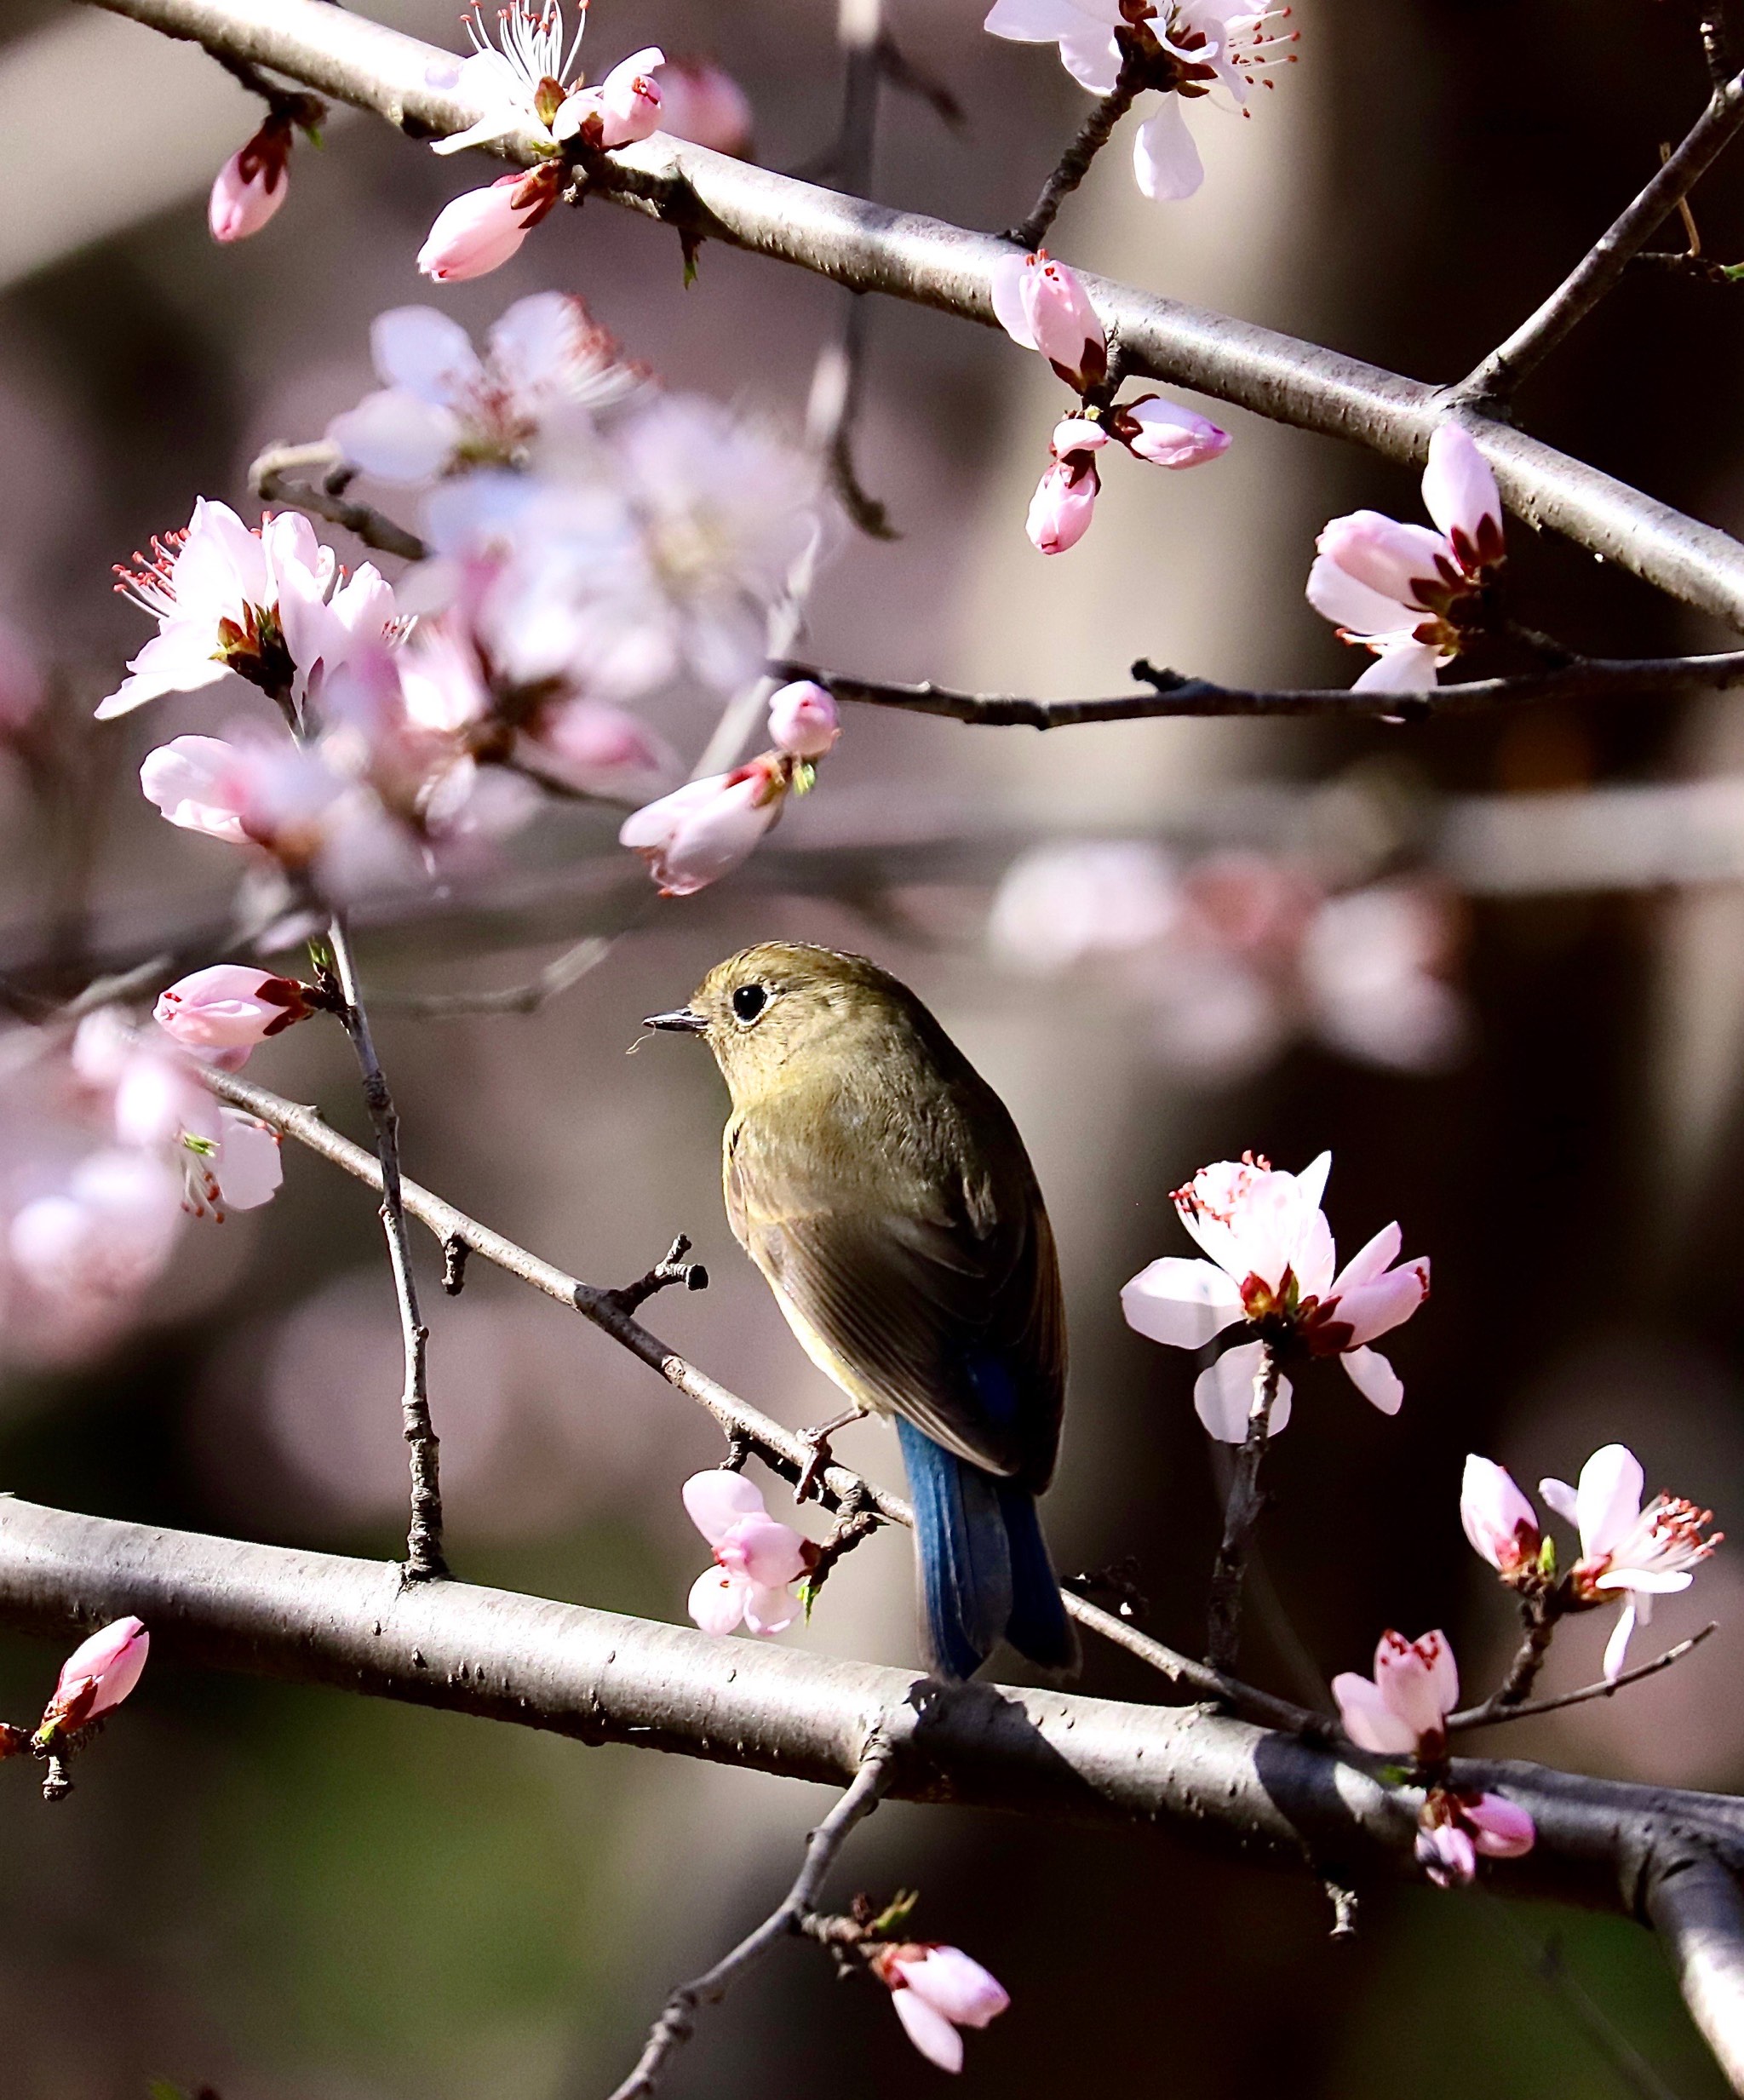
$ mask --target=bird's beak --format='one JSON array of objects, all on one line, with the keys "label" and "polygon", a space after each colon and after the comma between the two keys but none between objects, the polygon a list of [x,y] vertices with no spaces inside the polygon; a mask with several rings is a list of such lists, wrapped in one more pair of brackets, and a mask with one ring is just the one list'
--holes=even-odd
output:
[{"label": "bird's beak", "polygon": [[687,1007],[644,1017],[643,1026],[653,1029],[674,1032],[701,1033],[705,1031],[708,1025],[705,1017]]}]

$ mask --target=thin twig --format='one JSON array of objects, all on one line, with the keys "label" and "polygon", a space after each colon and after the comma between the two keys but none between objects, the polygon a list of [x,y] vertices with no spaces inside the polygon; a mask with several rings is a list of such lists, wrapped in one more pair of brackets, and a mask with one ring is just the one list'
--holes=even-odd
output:
[{"label": "thin twig", "polygon": [[1726,0],[1706,0],[1701,10],[1699,32],[1710,78],[1717,88],[1723,85],[1733,72],[1732,44]]},{"label": "thin twig", "polygon": [[1143,68],[1130,57],[1124,58],[1114,87],[1089,114],[1045,182],[1034,207],[1025,219],[1008,230],[1007,238],[1030,252],[1041,247],[1066,198],[1077,187],[1139,91]]},{"label": "thin twig", "polygon": [[1454,684],[1408,694],[1344,689],[1239,689],[1151,666],[1141,659],[1133,674],[1150,681],[1150,691],[1081,699],[1043,700],[1018,696],[963,692],[928,682],[909,684],[859,680],[790,658],[776,661],[771,669],[780,678],[814,678],[842,701],[946,718],[973,726],[1021,726],[1042,730],[1132,720],[1236,716],[1313,716],[1410,720],[1437,715],[1486,712],[1532,703],[1641,696],[1662,697],[1698,687],[1724,689],[1744,681],[1744,651],[1644,659],[1580,658],[1552,668]]},{"label": "thin twig", "polygon": [[[324,440],[307,444],[272,445],[258,456],[250,468],[250,485],[254,494],[262,502],[281,503],[342,526],[374,549],[414,562],[426,559],[429,548],[422,538],[374,508],[350,498],[344,492],[351,476],[336,446]],[[318,485],[289,478],[299,470],[316,472],[322,477]]]},{"label": "thin twig", "polygon": [[359,987],[349,938],[341,917],[334,915],[330,937],[343,1007],[341,1018],[352,1042],[376,1139],[382,1202],[380,1212],[389,1255],[401,1328],[404,1371],[402,1405],[403,1432],[410,1453],[410,1507],[405,1571],[408,1580],[432,1580],[448,1574],[443,1547],[443,1515],[439,1481],[439,1443],[433,1425],[428,1397],[427,1360],[428,1330],[422,1321],[410,1252],[399,1158],[398,1114],[376,1047]]},{"label": "thin twig", "polygon": [[1550,297],[1449,394],[1449,402],[1501,402],[1580,323],[1618,284],[1633,255],[1641,250],[1723,151],[1744,120],[1744,75],[1717,82],[1710,104],[1674,153]]},{"label": "thin twig", "polygon": [[[623,1311],[617,1293],[584,1282],[476,1221],[413,1181],[401,1181],[404,1214],[423,1224],[444,1246],[456,1240],[483,1259],[577,1311],[708,1412],[726,1434],[743,1437],[782,1478],[796,1483],[816,1457],[800,1432],[787,1429],[696,1368]],[[1200,1698],[1217,1701],[1273,1726],[1317,1736],[1329,1726],[1327,1719],[1183,1655],[1069,1591],[1064,1599],[1069,1615]],[[206,1068],[200,1076],[215,1095],[250,1113],[378,1191],[382,1185],[379,1159],[328,1126],[312,1107],[289,1101],[237,1076]],[[830,1510],[871,1508],[889,1523],[912,1529],[912,1510],[904,1499],[834,1460],[817,1475],[820,1500]]]},{"label": "thin twig", "polygon": [[1248,1550],[1264,1506],[1259,1482],[1281,1377],[1280,1350],[1273,1341],[1265,1340],[1254,1376],[1246,1434],[1238,1455],[1226,1508],[1224,1532],[1213,1569],[1208,1609],[1208,1663],[1224,1675],[1231,1673],[1238,1650],[1242,1591]]},{"label": "thin twig", "polygon": [[382,990],[372,993],[372,1001],[378,1011],[393,1011],[422,1018],[442,1020],[502,1014],[531,1014],[571,988],[605,960],[622,936],[615,934],[586,936],[542,968],[532,978],[514,985],[494,990],[448,993]]},{"label": "thin twig", "polygon": [[1601,1698],[1609,1698],[1624,1688],[1658,1673],[1682,1659],[1718,1630],[1718,1622],[1712,1622],[1651,1661],[1621,1673],[1615,1678],[1599,1680],[1568,1693],[1504,1704],[1500,1694],[1477,1706],[1449,1715],[1444,1726],[1449,1733],[1545,1714]]},{"label": "thin twig", "polygon": [[1563,1595],[1558,1588],[1547,1588],[1522,1598],[1523,1635],[1504,1681],[1487,1703],[1498,1711],[1517,1708],[1527,1699],[1546,1659],[1558,1623],[1563,1615]]},{"label": "thin twig", "polygon": [[735,1983],[783,1940],[803,1933],[825,1879],[852,1831],[874,1810],[894,1776],[894,1753],[881,1737],[869,1743],[854,1780],[822,1822],[808,1834],[802,1868],[783,1901],[766,1919],[709,1970],[674,1990],[656,2022],[635,2069],[611,2094],[611,2100],[644,2100],[654,2091],[671,2056],[692,2034],[696,2011],[701,2005],[717,2003]]}]

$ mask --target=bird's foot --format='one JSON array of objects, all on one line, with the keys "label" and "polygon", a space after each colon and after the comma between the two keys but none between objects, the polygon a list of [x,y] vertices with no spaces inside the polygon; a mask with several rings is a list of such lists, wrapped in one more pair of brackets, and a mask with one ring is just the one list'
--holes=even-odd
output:
[{"label": "bird's foot", "polygon": [[868,1410],[857,1405],[821,1424],[799,1432],[799,1441],[808,1449],[809,1457],[795,1486],[794,1497],[795,1504],[803,1503],[817,1491],[822,1475],[834,1461],[831,1439],[835,1432],[863,1418]]}]

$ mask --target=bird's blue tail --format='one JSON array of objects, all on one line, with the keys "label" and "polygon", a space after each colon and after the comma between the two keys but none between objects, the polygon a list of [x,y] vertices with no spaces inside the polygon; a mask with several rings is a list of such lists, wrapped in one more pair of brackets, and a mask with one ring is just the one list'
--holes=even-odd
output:
[{"label": "bird's blue tail", "polygon": [[1039,1523],[1034,1495],[1018,1483],[1001,1480],[959,1458],[899,1418],[898,1426],[915,1517],[916,1542],[930,1663],[942,1675],[962,1680],[972,1676],[1002,1637],[1036,1664],[1049,1670],[1069,1670],[1077,1660],[1077,1648]]}]

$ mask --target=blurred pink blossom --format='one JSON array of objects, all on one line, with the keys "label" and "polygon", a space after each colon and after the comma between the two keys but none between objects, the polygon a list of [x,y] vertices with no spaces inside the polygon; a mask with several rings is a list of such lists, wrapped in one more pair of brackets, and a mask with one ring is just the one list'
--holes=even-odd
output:
[{"label": "blurred pink blossom", "polygon": [[746,860],[781,813],[787,790],[786,773],[773,755],[766,755],[731,772],[690,783],[634,813],[620,828],[619,843],[642,855],[663,896],[691,895],[731,871]]},{"label": "blurred pink blossom", "polygon": [[1309,603],[1337,627],[1343,640],[1369,648],[1378,660],[1355,681],[1358,689],[1409,691],[1433,687],[1438,668],[1458,656],[1466,641],[1461,623],[1484,588],[1488,572],[1503,561],[1506,551],[1501,508],[1494,474],[1470,434],[1459,424],[1443,422],[1431,437],[1422,492],[1437,530],[1403,524],[1368,510],[1332,519],[1322,531],[1306,589]]},{"label": "blurred pink blossom", "polygon": [[628,710],[600,702],[579,698],[539,709],[522,733],[519,746],[530,764],[579,793],[622,802],[640,803],[658,792],[681,771],[677,756],[667,741]]},{"label": "blurred pink blossom", "polygon": [[44,1746],[61,1734],[74,1734],[123,1702],[136,1687],[147,1659],[150,1637],[140,1619],[129,1616],[103,1627],[76,1649],[62,1667],[55,1691],[43,1717],[37,1741]]},{"label": "blurred pink blossom", "polygon": [[405,307],[379,314],[370,329],[371,355],[384,387],[330,422],[327,434],[348,462],[385,482],[423,485],[447,473],[491,465],[519,465],[547,417],[560,410],[591,412],[622,398],[640,382],[640,370],[622,361],[612,337],[594,324],[580,299],[551,290],[517,301],[491,325],[482,359],[459,324],[432,307]]},{"label": "blurred pink blossom", "polygon": [[305,987],[296,981],[244,965],[213,965],[181,978],[161,993],[153,1012],[156,1021],[179,1044],[193,1050],[249,1048],[308,1017],[313,1009],[304,1001]]},{"label": "blurred pink blossom", "polygon": [[801,680],[783,686],[772,697],[769,707],[769,731],[777,749],[805,761],[814,762],[827,755],[841,735],[836,702],[828,690],[812,680]]},{"label": "blurred pink blossom", "polygon": [[744,92],[732,76],[718,65],[705,60],[679,56],[667,58],[655,71],[663,100],[661,128],[674,137],[741,158],[749,155],[753,135],[753,112]]},{"label": "blurred pink blossom", "polygon": [[1540,1493],[1554,1512],[1579,1529],[1581,1558],[1570,1575],[1575,1592],[1592,1602],[1620,1592],[1621,1613],[1604,1654],[1603,1674],[1613,1680],[1621,1673],[1634,1628],[1650,1621],[1654,1595],[1679,1592],[1691,1586],[1693,1569],[1709,1556],[1725,1535],[1702,1535],[1712,1515],[1686,1500],[1659,1494],[1644,1505],[1644,1473],[1639,1461],[1627,1448],[1614,1443],[1592,1454],[1582,1469],[1577,1487],[1552,1477],[1540,1480]]},{"label": "blurred pink blossom", "polygon": [[288,118],[271,115],[250,141],[222,166],[213,184],[209,204],[209,226],[213,239],[227,244],[257,233],[278,212],[288,194],[288,164],[294,137],[293,125]]},{"label": "blurred pink blossom", "polygon": [[269,739],[244,726],[227,739],[198,736],[180,737],[149,753],[140,769],[142,793],[170,823],[232,844],[258,846],[292,869],[307,868],[317,859],[328,837],[347,784],[318,752],[284,738]]},{"label": "blurred pink blossom", "polygon": [[[1160,1258],[1128,1282],[1121,1294],[1123,1315],[1134,1330],[1165,1345],[1197,1351],[1237,1322],[1280,1323],[1292,1346],[1312,1357],[1336,1355],[1357,1390],[1385,1414],[1397,1413],[1403,1388],[1390,1363],[1367,1344],[1410,1318],[1429,1293],[1429,1263],[1421,1259],[1396,1268],[1403,1238],[1397,1224],[1387,1225],[1336,1273],[1334,1239],[1321,1206],[1331,1154],[1324,1152],[1299,1176],[1277,1170],[1254,1154],[1202,1168],[1173,1199],[1182,1222],[1209,1259]],[[1223,1442],[1241,1443],[1244,1437],[1264,1340],[1227,1348],[1195,1381],[1195,1408],[1208,1432]],[[1271,1434],[1287,1426],[1290,1409],[1291,1382],[1280,1376],[1271,1416]]]},{"label": "blurred pink blossom", "polygon": [[893,2005],[911,2042],[921,2053],[938,2068],[950,2073],[961,2072],[965,2057],[960,2028],[984,2028],[1010,2005],[1009,1995],[991,1973],[959,1948],[935,1943],[902,1942],[880,1949],[870,1963],[873,1971],[892,1991]]},{"label": "blurred pink blossom", "polygon": [[24,1203],[10,1219],[6,1247],[11,1263],[34,1289],[61,1303],[130,1298],[154,1282],[169,1261],[181,1226],[181,1184],[166,1160],[151,1150],[116,1146],[89,1154],[74,1167],[62,1186]]},{"label": "blurred pink blossom", "polygon": [[800,1606],[789,1590],[813,1565],[818,1550],[799,1532],[768,1516],[761,1492],[740,1473],[717,1469],[692,1475],[681,1489],[686,1509],[713,1550],[714,1564],[693,1585],[687,1606],[701,1629],[720,1636],[732,1633],[742,1622],[753,1635],[772,1635],[784,1631],[800,1614]]}]

